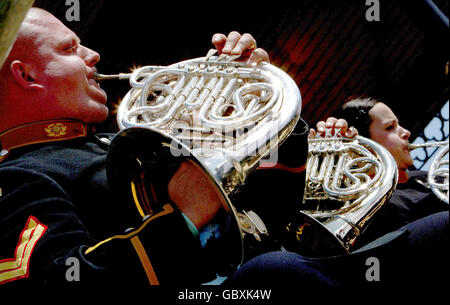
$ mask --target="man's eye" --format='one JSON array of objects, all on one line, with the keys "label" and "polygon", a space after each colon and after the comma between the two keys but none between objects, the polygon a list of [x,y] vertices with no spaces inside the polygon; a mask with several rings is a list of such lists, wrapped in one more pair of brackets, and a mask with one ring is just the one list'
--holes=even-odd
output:
[{"label": "man's eye", "polygon": [[77,50],[77,46],[76,44],[72,44],[68,46],[64,49],[67,51],[71,52],[75,52]]}]

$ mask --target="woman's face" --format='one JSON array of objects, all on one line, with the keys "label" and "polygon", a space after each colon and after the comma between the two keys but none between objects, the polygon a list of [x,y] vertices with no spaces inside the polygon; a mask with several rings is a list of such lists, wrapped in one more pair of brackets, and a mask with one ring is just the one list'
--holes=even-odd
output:
[{"label": "woman's face", "polygon": [[413,163],[408,147],[410,134],[408,130],[400,126],[397,118],[389,107],[379,101],[369,112],[369,114],[372,120],[369,130],[371,139],[384,146],[393,156],[399,168],[405,170],[410,167]]}]

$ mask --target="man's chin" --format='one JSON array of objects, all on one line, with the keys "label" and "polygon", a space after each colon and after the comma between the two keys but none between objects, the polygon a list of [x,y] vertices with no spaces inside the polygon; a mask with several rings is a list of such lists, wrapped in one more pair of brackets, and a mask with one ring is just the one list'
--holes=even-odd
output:
[{"label": "man's chin", "polygon": [[107,119],[109,114],[109,110],[107,106],[103,104],[97,103],[96,102],[95,108],[88,112],[83,115],[81,115],[79,119],[85,123],[91,124],[92,123],[102,123]]},{"label": "man's chin", "polygon": [[95,101],[100,104],[105,105],[106,105],[107,101],[107,96],[106,92],[102,89],[100,89],[99,88],[98,93],[95,97]]}]

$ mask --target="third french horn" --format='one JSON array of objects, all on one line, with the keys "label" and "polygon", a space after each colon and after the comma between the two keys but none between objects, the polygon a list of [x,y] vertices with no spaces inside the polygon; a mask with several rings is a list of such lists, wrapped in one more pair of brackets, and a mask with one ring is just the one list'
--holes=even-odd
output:
[{"label": "third french horn", "polygon": [[412,150],[422,148],[428,148],[433,147],[438,148],[436,153],[432,160],[428,173],[428,183],[431,189],[437,197],[448,204],[449,202],[449,162],[448,158],[449,148],[449,144],[448,140],[446,141],[433,142],[421,143],[413,143],[409,145],[409,149]]}]

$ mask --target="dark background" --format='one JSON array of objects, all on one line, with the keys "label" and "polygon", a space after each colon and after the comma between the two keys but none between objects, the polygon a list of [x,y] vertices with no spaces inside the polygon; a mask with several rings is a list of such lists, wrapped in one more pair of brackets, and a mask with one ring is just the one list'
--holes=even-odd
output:
[{"label": "dark background", "polygon": [[[320,119],[325,119],[350,96],[363,94],[380,98],[388,104],[399,118],[401,124],[412,132],[411,140],[415,138],[448,100],[449,78],[444,74],[449,55],[449,30],[425,0],[380,0],[380,22],[368,22],[365,17],[368,7],[365,0],[345,0],[261,1],[211,1],[207,2],[137,1],[80,0],[80,21],[66,21],[65,14],[69,7],[64,0],[37,0],[34,5],[47,9],[77,33],[83,44],[99,52],[102,58],[97,67],[100,73],[128,72],[132,67],[152,64],[165,65],[195,57],[204,56],[211,47],[211,35],[217,32],[227,33],[232,30],[251,33],[256,39],[259,47],[266,49],[270,55],[272,64],[281,68],[294,78],[302,93],[303,103],[302,117],[312,126]],[[103,82],[102,87],[107,91],[111,105],[118,102],[129,89],[127,81]],[[448,17],[449,2],[445,0],[433,0],[434,4]]]}]

